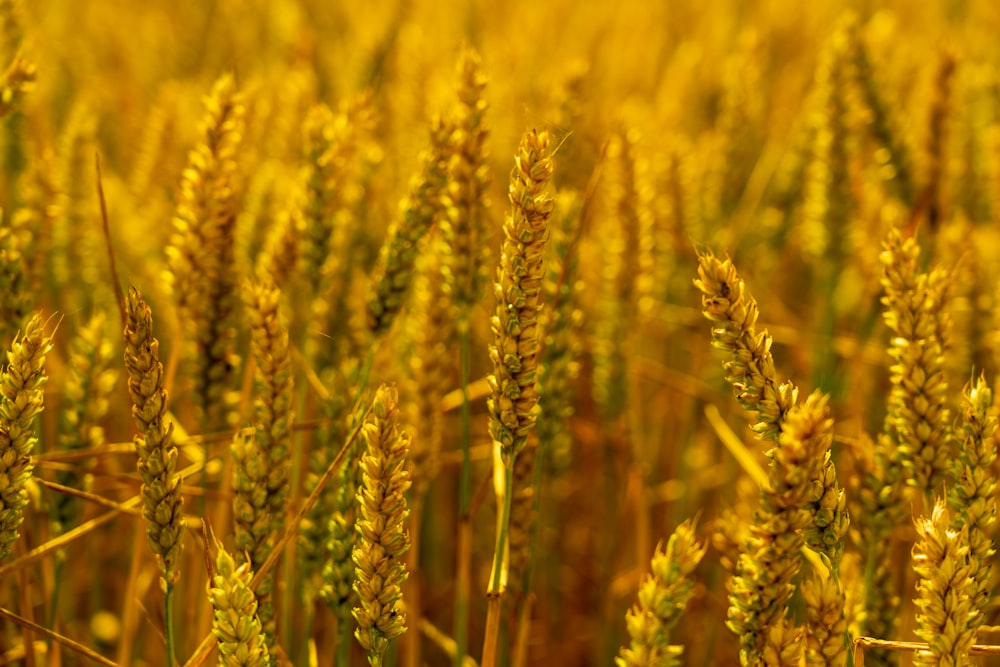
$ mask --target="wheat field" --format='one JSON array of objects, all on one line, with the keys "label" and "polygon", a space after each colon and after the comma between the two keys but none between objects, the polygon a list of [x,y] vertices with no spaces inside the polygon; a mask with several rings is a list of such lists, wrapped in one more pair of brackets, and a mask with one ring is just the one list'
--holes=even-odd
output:
[{"label": "wheat field", "polygon": [[1000,354],[1000,6],[989,0],[565,2],[259,0],[0,0],[0,453],[0,665],[592,666],[1000,665],[1000,572],[997,568],[997,377]]}]

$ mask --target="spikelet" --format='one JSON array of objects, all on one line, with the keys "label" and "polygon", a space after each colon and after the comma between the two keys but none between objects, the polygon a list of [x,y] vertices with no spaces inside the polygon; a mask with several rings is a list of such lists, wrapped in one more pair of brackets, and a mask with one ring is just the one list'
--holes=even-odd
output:
[{"label": "spikelet", "polygon": [[25,486],[33,473],[31,455],[37,440],[33,435],[34,419],[43,409],[43,386],[47,379],[44,367],[45,357],[52,348],[51,338],[44,332],[44,323],[37,314],[28,321],[21,335],[15,339],[7,355],[8,361],[0,379],[0,479],[5,481],[0,493],[0,562],[11,554],[11,544],[18,538],[18,530],[23,521],[23,510],[29,501]]},{"label": "spikelet", "polygon": [[838,566],[844,552],[844,540],[848,532],[850,520],[847,508],[846,493],[838,484],[836,468],[830,451],[827,447],[819,474],[813,481],[813,499],[810,504],[812,520],[805,533],[806,543],[812,550],[828,555],[835,570]]},{"label": "spikelet", "polygon": [[492,319],[494,343],[489,349],[494,371],[489,379],[492,395],[488,402],[490,412],[489,431],[494,442],[499,445],[504,466],[511,467],[515,456],[526,446],[528,434],[535,424],[538,395],[536,383],[539,327],[538,314],[541,308],[544,273],[544,251],[548,233],[548,221],[553,209],[553,201],[545,190],[552,171],[548,133],[530,130],[523,137],[512,173],[509,194],[511,209],[505,221],[501,260],[494,289],[496,300],[496,313]]},{"label": "spikelet", "polygon": [[458,102],[450,121],[453,127],[449,149],[448,170],[448,182],[444,198],[445,212],[441,222],[443,238],[448,249],[442,264],[442,272],[456,308],[458,331],[468,330],[469,310],[480,300],[487,277],[489,250],[486,227],[485,212],[488,205],[486,198],[489,182],[486,143],[488,135],[485,118],[488,106],[484,96],[486,81],[478,54],[468,47],[462,52],[458,66],[459,83],[457,90]]},{"label": "spikelet", "polygon": [[884,267],[882,282],[885,292],[882,302],[885,306],[884,318],[893,336],[890,342],[889,354],[893,362],[890,368],[891,388],[886,419],[886,432],[896,444],[895,456],[905,471],[908,483],[928,495],[939,493],[948,473],[953,448],[943,355],[945,350],[949,321],[945,308],[952,281],[939,269],[928,274],[919,272],[919,247],[913,238],[903,239],[899,230],[892,227],[880,257]]},{"label": "spikelet", "polygon": [[254,575],[248,562],[237,567],[233,558],[220,544],[216,543],[218,551],[215,563],[216,572],[208,591],[208,595],[214,609],[213,632],[217,638],[219,654],[218,663],[219,667],[266,667],[271,664],[258,613],[258,605],[253,589],[249,586]]},{"label": "spikelet", "polygon": [[650,666],[671,667],[679,664],[683,646],[670,645],[670,631],[675,626],[694,591],[693,573],[705,554],[706,546],[697,542],[692,521],[686,521],[675,530],[664,547],[662,543],[658,545],[651,561],[651,571],[639,588],[638,601],[626,614],[626,624],[631,641],[629,647],[622,647],[615,661],[618,667],[637,667]]},{"label": "spikelet", "polygon": [[172,441],[173,424],[166,421],[167,395],[163,387],[164,372],[159,357],[159,341],[153,336],[151,311],[136,288],[130,287],[126,300],[125,363],[129,378],[129,390],[133,405],[132,414],[139,434],[134,440],[138,458],[138,469],[142,482],[140,494],[148,541],[157,561],[164,586],[174,585],[180,577],[179,562],[183,525],[180,489],[181,481],[175,475],[178,452]]},{"label": "spikelet", "polygon": [[917,587],[918,598],[914,601],[918,609],[916,634],[929,644],[929,649],[917,650],[914,660],[914,665],[935,666],[961,666],[970,665],[969,653],[975,638],[973,617],[978,614],[973,601],[976,588],[973,569],[968,557],[969,549],[967,528],[952,530],[950,515],[944,502],[939,500],[935,505],[931,516],[917,519],[916,526],[919,537],[912,554],[914,571],[921,577]]},{"label": "spikelet", "polygon": [[769,656],[778,661],[773,664],[788,664],[787,657],[802,650],[801,637],[787,626],[787,604],[793,592],[793,581],[801,566],[801,547],[805,544],[803,532],[811,522],[809,507],[813,491],[812,482],[819,477],[823,461],[823,453],[828,448],[831,435],[826,395],[816,392],[786,416],[778,446],[770,452],[769,488],[762,490],[761,504],[744,551],[740,557],[730,593],[730,605],[727,626],[739,637],[741,646],[740,658],[743,665],[758,665]]},{"label": "spikelet", "polygon": [[712,546],[720,555],[720,563],[729,575],[735,575],[742,547],[749,535],[749,528],[752,518],[749,508],[759,494],[759,490],[756,485],[749,477],[743,476],[737,482],[737,495],[739,500],[732,506],[723,508],[714,523],[711,538]]},{"label": "spikelet", "polygon": [[983,621],[983,614],[991,593],[991,561],[996,551],[991,537],[997,517],[996,482],[992,470],[996,457],[996,440],[997,420],[992,411],[992,393],[982,375],[973,386],[971,382],[964,391],[963,436],[959,448],[959,457],[953,464],[954,483],[948,487],[948,503],[955,514],[954,529],[967,529],[974,591],[970,591],[974,608],[980,612],[972,620],[974,631]]},{"label": "spikelet", "polygon": [[251,333],[251,344],[256,362],[255,391],[255,417],[256,439],[263,454],[267,460],[267,502],[271,518],[271,531],[278,535],[283,531],[288,499],[293,415],[292,403],[294,389],[291,368],[291,356],[288,331],[281,320],[279,310],[280,291],[270,278],[264,277],[258,280],[248,280],[244,283],[243,296]]},{"label": "spikelet", "polygon": [[371,413],[361,432],[367,448],[361,462],[364,483],[358,491],[359,514],[357,525],[358,538],[352,556],[356,569],[357,580],[353,586],[360,602],[352,612],[358,624],[355,636],[368,654],[369,665],[380,667],[389,642],[406,631],[401,588],[408,576],[403,558],[410,545],[405,525],[409,512],[404,494],[411,485],[405,467],[410,438],[397,429],[398,411],[396,388],[382,384],[373,401]]},{"label": "spikelet", "polygon": [[179,92],[174,84],[165,84],[158,92],[154,103],[145,115],[134,164],[131,170],[130,189],[137,199],[142,200],[152,199],[161,193],[158,189],[175,177],[165,166],[171,163],[167,157],[176,153],[175,146],[178,127],[178,104]]},{"label": "spikelet", "polygon": [[[108,412],[111,395],[116,387],[119,372],[110,366],[114,353],[114,347],[106,336],[106,317],[102,311],[97,311],[81,329],[70,344],[69,377],[65,387],[65,403],[62,409],[59,439],[59,450],[64,451],[99,447],[105,443],[105,435],[101,422]],[[57,532],[61,532],[72,523],[77,513],[78,500],[64,494],[57,494],[55,498],[54,514]],[[57,481],[66,486],[82,488],[84,480],[76,468],[68,471],[58,471]]]},{"label": "spikelet", "polygon": [[219,430],[229,425],[228,405],[234,361],[232,348],[237,310],[238,288],[235,255],[235,228],[239,204],[236,157],[241,147],[245,112],[242,98],[232,77],[227,75],[219,79],[206,99],[199,144],[191,151],[183,176],[174,219],[175,230],[167,251],[169,270],[167,274],[187,337],[192,343],[195,407],[203,430]]},{"label": "spikelet", "polygon": [[772,340],[767,331],[757,332],[758,306],[730,259],[720,261],[708,250],[698,252],[699,265],[698,278],[693,282],[702,293],[703,315],[712,322],[712,346],[728,353],[731,358],[724,363],[728,381],[732,386],[737,400],[758,422],[750,427],[760,439],[778,440],[785,417],[796,403],[798,390],[791,382],[778,384],[773,357],[770,351]]},{"label": "spikelet", "polygon": [[421,240],[434,225],[442,209],[441,198],[446,182],[447,165],[445,161],[447,142],[452,130],[448,124],[439,119],[432,123],[429,149],[424,152],[420,174],[414,178],[403,206],[402,219],[395,222],[390,228],[373,275],[367,306],[368,327],[377,337],[388,329],[402,306],[411,283]]}]

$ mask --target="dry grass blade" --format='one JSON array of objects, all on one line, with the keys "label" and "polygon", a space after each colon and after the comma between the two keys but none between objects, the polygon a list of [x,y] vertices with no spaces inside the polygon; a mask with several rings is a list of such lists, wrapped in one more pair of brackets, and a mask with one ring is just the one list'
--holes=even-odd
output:
[{"label": "dry grass blade", "polygon": [[[0,566],[0,580],[12,572],[19,570],[49,554],[63,548],[69,544],[93,531],[121,514],[121,510],[114,510],[92,519],[61,535],[33,549],[17,559]],[[139,505],[141,499],[137,496],[122,504],[122,508],[132,508]]]},{"label": "dry grass blade", "polygon": [[116,663],[105,658],[88,647],[33,622],[5,609],[0,606],[0,616],[46,637],[56,642],[77,654],[95,663],[112,667],[117,667]]},{"label": "dry grass blade", "polygon": [[104,507],[117,510],[118,512],[137,515],[142,512],[127,503],[122,503],[107,499],[102,496],[39,478],[35,478],[35,482],[47,488],[66,495],[80,498]]}]

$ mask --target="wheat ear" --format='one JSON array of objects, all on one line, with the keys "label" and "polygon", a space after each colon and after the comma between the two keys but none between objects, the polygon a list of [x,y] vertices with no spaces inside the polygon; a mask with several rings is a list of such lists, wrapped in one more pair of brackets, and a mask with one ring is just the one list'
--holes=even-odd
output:
[{"label": "wheat ear", "polygon": [[803,532],[811,522],[809,510],[813,480],[817,479],[823,462],[823,454],[830,442],[830,421],[827,397],[817,392],[809,396],[805,402],[786,415],[778,446],[770,452],[769,486],[761,492],[761,504],[744,551],[739,559],[729,598],[730,602],[727,626],[741,639],[740,663],[746,666],[766,664],[768,654],[784,665],[789,653],[802,652],[801,637],[789,625],[787,604],[794,590],[793,581],[801,566],[801,550],[805,542]]},{"label": "wheat ear", "polygon": [[[65,390],[66,405],[63,410],[59,438],[59,449],[65,451],[97,447],[105,444],[105,434],[101,423],[109,409],[111,395],[118,379],[118,371],[110,367],[114,354],[114,347],[106,335],[106,316],[98,310],[80,330],[71,343],[69,364],[70,374]],[[57,532],[62,532],[76,517],[79,500],[67,495],[60,494],[55,499],[54,512]],[[80,487],[84,480],[78,469],[58,472],[57,481],[65,486]]]},{"label": "wheat ear", "polygon": [[454,127],[449,145],[448,180],[444,197],[445,212],[441,224],[447,249],[442,266],[442,271],[456,307],[459,332],[468,327],[469,310],[480,300],[487,277],[489,250],[485,218],[486,196],[489,184],[486,143],[488,132],[485,117],[488,106],[484,94],[487,81],[482,71],[479,55],[470,48],[462,52],[458,65],[459,84],[456,91],[458,99],[450,122]]},{"label": "wheat ear", "polygon": [[214,609],[213,632],[218,639],[219,658],[217,663],[221,667],[266,667],[271,664],[268,650],[258,613],[258,604],[251,582],[253,575],[249,561],[237,567],[235,559],[216,541],[218,552],[215,562],[216,571],[208,591],[209,598]]},{"label": "wheat ear", "polygon": [[959,457],[953,466],[954,483],[948,488],[948,502],[955,514],[955,527],[968,529],[969,555],[975,587],[972,597],[974,606],[978,613],[969,622],[975,630],[983,623],[983,613],[990,598],[991,562],[995,549],[991,534],[997,517],[996,482],[992,470],[996,457],[996,441],[997,420],[992,411],[992,394],[983,376],[971,383],[964,392],[963,437],[959,447]]},{"label": "wheat ear", "polygon": [[180,577],[179,562],[183,529],[181,480],[175,476],[178,452],[172,441],[173,424],[166,421],[167,394],[163,387],[164,372],[159,357],[159,342],[153,335],[151,311],[136,288],[131,287],[126,298],[125,363],[129,378],[128,385],[133,404],[132,413],[139,434],[134,440],[138,458],[138,469],[142,482],[140,493],[148,542],[156,558],[165,595],[165,619],[168,659],[173,664],[174,643],[172,616],[172,596],[174,587]]},{"label": "wheat ear", "polygon": [[33,435],[34,419],[43,409],[43,386],[47,379],[44,369],[45,356],[52,348],[51,338],[44,332],[44,323],[37,314],[28,321],[22,334],[15,339],[7,355],[8,363],[0,378],[0,476],[5,482],[0,492],[0,562],[11,555],[11,544],[18,538],[18,530],[23,521],[23,510],[29,501],[26,486],[34,468],[30,457],[37,440]]},{"label": "wheat ear", "polygon": [[402,306],[411,284],[421,241],[435,223],[442,209],[441,200],[446,181],[446,168],[445,153],[451,129],[444,121],[436,119],[431,128],[430,145],[423,155],[421,171],[411,184],[409,193],[403,205],[402,218],[393,224],[382,247],[373,277],[367,307],[368,328],[377,336],[385,332],[391,325]]},{"label": "wheat ear", "polygon": [[523,136],[511,175],[509,190],[510,211],[504,223],[504,239],[494,292],[496,299],[496,313],[492,319],[493,343],[489,349],[494,373],[488,378],[492,396],[487,400],[490,416],[488,428],[503,468],[504,483],[494,560],[488,592],[490,600],[483,654],[483,667],[491,667],[494,663],[499,631],[500,600],[507,578],[508,529],[510,522],[516,457],[527,446],[528,436],[536,422],[538,397],[537,376],[540,327],[538,319],[543,297],[543,282],[545,277],[544,254],[553,202],[547,190],[553,168],[548,134],[531,129]]},{"label": "wheat ear", "polygon": [[767,331],[757,332],[758,306],[730,259],[719,260],[709,250],[698,252],[699,268],[695,285],[702,293],[703,314],[712,324],[712,345],[729,353],[730,357],[724,364],[727,380],[732,386],[737,399],[758,421],[751,428],[759,438],[777,441],[786,415],[797,402],[797,388],[789,382],[779,384],[771,351],[772,338]]},{"label": "wheat ear", "polygon": [[953,453],[950,412],[948,408],[944,358],[950,321],[945,309],[953,281],[940,269],[927,273],[919,271],[920,249],[913,236],[904,240],[899,228],[891,227],[880,258],[884,266],[882,282],[885,292],[882,302],[885,306],[884,319],[893,335],[889,346],[891,387],[886,418],[886,432],[896,444],[896,459],[907,474],[907,482],[923,492],[928,498],[940,492],[948,474]]},{"label": "wheat ear", "polygon": [[670,644],[670,631],[677,622],[694,592],[693,573],[706,552],[706,546],[697,541],[693,522],[689,521],[680,525],[670,537],[665,547],[658,544],[651,562],[651,571],[639,588],[638,601],[626,614],[626,623],[631,642],[629,647],[622,647],[615,662],[618,667],[642,667],[648,665],[671,667],[681,664],[679,659],[684,647]]},{"label": "wheat ear", "polygon": [[167,277],[177,303],[181,321],[193,346],[193,369],[196,409],[203,430],[219,430],[229,425],[228,404],[233,365],[232,352],[238,294],[235,260],[235,230],[238,207],[237,158],[243,139],[245,110],[243,100],[232,77],[227,75],[218,79],[206,100],[200,140],[191,153],[184,171],[174,219],[175,232],[167,249],[168,271]]},{"label": "wheat ear", "polygon": [[398,407],[396,389],[382,384],[373,401],[371,414],[362,431],[367,450],[361,461],[363,481],[358,493],[359,513],[357,524],[358,537],[353,553],[357,579],[353,587],[360,601],[353,613],[358,625],[355,635],[361,645],[368,653],[369,664],[373,667],[381,667],[389,641],[406,632],[406,617],[402,604],[401,586],[408,576],[403,558],[410,545],[404,525],[409,514],[405,494],[410,485],[408,474],[405,469],[409,438],[398,430]]},{"label": "wheat ear", "polygon": [[917,635],[929,644],[929,649],[916,651],[914,665],[932,666],[969,664],[969,653],[975,638],[975,626],[969,621],[978,613],[974,604],[976,586],[973,567],[969,559],[968,530],[964,527],[956,530],[951,527],[951,518],[944,502],[939,500],[935,505],[931,516],[918,519],[916,525],[919,539],[913,550],[913,568],[921,578],[917,585]]},{"label": "wheat ear", "polygon": [[848,661],[847,621],[845,616],[846,602],[844,588],[837,576],[837,572],[828,559],[824,559],[827,570],[824,574],[817,573],[803,580],[800,588],[805,605],[805,632],[806,664],[810,667],[844,667]]}]

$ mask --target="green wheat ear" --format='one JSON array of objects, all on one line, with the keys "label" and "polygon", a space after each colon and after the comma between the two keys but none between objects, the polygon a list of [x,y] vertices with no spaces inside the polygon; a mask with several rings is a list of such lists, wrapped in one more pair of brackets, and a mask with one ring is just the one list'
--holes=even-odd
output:
[{"label": "green wheat ear", "polygon": [[6,482],[0,490],[0,562],[11,555],[11,544],[18,538],[18,531],[23,521],[23,510],[29,502],[26,487],[34,468],[30,457],[37,441],[34,435],[34,419],[43,409],[43,386],[47,380],[44,365],[47,353],[52,350],[52,338],[45,333],[45,324],[39,315],[35,315],[27,323],[22,334],[15,339],[7,355],[8,363],[0,377],[0,477]]},{"label": "green wheat ear", "polygon": [[164,372],[159,357],[159,342],[153,335],[152,313],[139,291],[133,287],[129,290],[126,300],[125,363],[129,378],[128,385],[133,404],[132,413],[138,433],[134,440],[138,458],[138,468],[142,483],[140,494],[143,506],[143,516],[146,521],[148,542],[157,560],[163,581],[171,586],[180,578],[179,561],[183,528],[181,490],[181,480],[175,476],[178,452],[172,440],[173,426],[166,418],[168,397],[163,387]]}]

